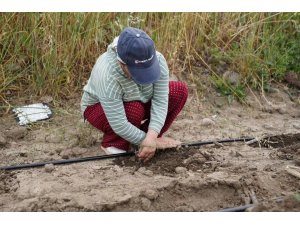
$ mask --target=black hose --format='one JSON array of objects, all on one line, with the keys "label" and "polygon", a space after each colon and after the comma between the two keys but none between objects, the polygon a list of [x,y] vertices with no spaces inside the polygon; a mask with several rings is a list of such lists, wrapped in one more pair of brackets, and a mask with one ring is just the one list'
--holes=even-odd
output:
[{"label": "black hose", "polygon": [[[24,164],[8,166],[4,166],[0,167],[0,170],[14,170],[28,168],[41,167],[47,165],[45,164],[50,164],[57,165],[64,164],[77,163],[81,162],[99,160],[113,158],[130,156],[134,156],[136,154],[133,152],[128,152],[124,153],[114,154],[108,155],[104,155],[96,156],[71,159],[65,160],[56,160],[43,162],[39,162],[28,164]],[[238,142],[243,141],[248,141],[254,139],[254,138],[247,137],[247,138],[228,139],[212,141],[197,142],[189,143],[184,143],[180,146],[185,148],[188,147],[199,146],[218,143]]]},{"label": "black hose", "polygon": [[184,143],[180,145],[183,147],[187,147],[198,146],[212,144],[221,143],[238,142],[244,142],[249,141],[255,139],[254,137],[246,137],[244,138],[227,139],[212,141],[204,141],[200,142]]},{"label": "black hose", "polygon": [[246,205],[241,206],[232,208],[226,208],[219,211],[220,212],[244,212],[245,210],[254,206],[254,204],[248,204]]},{"label": "black hose", "polygon": [[47,164],[59,165],[64,164],[76,163],[88,161],[99,160],[107,159],[112,158],[123,157],[136,155],[135,154],[134,152],[125,152],[127,153],[112,154],[108,155],[104,155],[88,157],[78,158],[74,159],[62,160],[56,160],[44,162],[40,162],[28,164],[23,164],[10,166],[6,166],[0,167],[0,170],[14,170],[28,168],[41,167],[46,165]]}]

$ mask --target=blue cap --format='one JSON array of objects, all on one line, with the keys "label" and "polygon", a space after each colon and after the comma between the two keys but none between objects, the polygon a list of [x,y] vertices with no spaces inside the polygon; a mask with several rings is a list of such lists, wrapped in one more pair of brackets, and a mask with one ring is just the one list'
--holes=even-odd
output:
[{"label": "blue cap", "polygon": [[153,83],[160,78],[160,68],[158,60],[156,54],[155,46],[153,40],[143,31],[139,29],[135,28],[127,27],[121,33],[118,40],[117,47],[117,53],[122,62],[126,64],[129,71],[131,75],[133,80],[137,83],[142,85],[147,84]]}]

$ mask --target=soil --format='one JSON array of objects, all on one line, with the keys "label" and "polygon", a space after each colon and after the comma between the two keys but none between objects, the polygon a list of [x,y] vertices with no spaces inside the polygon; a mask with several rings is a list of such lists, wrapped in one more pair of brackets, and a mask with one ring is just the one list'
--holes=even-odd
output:
[{"label": "soil", "polygon": [[[190,84],[190,95],[185,107],[166,135],[186,143],[191,142],[243,137],[254,137],[259,141],[251,144],[242,142],[221,144],[217,143],[200,147],[158,150],[154,158],[146,163],[141,163],[135,156],[63,165],[48,165],[44,167],[10,171],[0,171],[0,211],[198,211],[218,211],[222,209],[236,207],[248,204],[256,204],[250,211],[300,211],[300,200],[299,196],[300,178],[286,172],[286,166],[300,166],[300,154],[300,94],[298,90],[274,84],[274,92],[262,96],[254,92],[249,92],[244,104],[234,101],[229,104],[226,98],[218,95],[214,90],[207,91],[201,97],[195,90],[194,86]],[[0,162],[0,166],[101,155],[105,154],[100,149],[102,134],[83,121],[79,110],[80,96],[76,96],[63,105],[48,103],[55,114],[51,119],[39,122],[25,128],[18,125],[11,114],[0,117]],[[212,123],[203,123],[209,119]],[[25,103],[19,100],[20,105]]]}]

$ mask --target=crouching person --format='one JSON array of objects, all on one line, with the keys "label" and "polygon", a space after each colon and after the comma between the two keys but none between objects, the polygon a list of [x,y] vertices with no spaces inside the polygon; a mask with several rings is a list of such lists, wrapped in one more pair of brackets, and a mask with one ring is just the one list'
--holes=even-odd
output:
[{"label": "crouching person", "polygon": [[163,148],[176,147],[182,142],[169,138],[163,136],[184,106],[188,96],[188,90],[186,85],[180,81],[169,81],[169,71],[166,60],[162,54],[156,51],[153,40],[143,31],[139,29],[128,27],[123,30],[119,36],[114,39],[113,43],[108,46],[107,51],[100,56],[94,66],[89,79],[85,86],[81,102],[81,108],[84,118],[95,127],[104,133],[101,148],[108,154],[122,153],[130,150],[131,144],[139,146],[139,150],[138,157],[145,162],[153,157],[157,148]]}]

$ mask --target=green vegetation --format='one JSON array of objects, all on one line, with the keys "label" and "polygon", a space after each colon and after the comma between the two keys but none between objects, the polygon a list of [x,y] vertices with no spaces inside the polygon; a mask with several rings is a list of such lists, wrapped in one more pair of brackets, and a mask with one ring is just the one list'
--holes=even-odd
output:
[{"label": "green vegetation", "polygon": [[[145,29],[156,43],[157,49],[163,53],[168,60],[171,71],[176,74],[180,71],[192,72],[194,67],[204,67],[209,71],[213,82],[222,94],[242,98],[245,94],[244,88],[246,84],[251,87],[265,89],[270,81],[275,80],[281,81],[287,71],[294,71],[300,74],[300,13],[130,13],[0,13],[0,104],[5,107],[9,103],[8,95],[41,95],[48,94],[56,98],[64,98],[75,92],[80,92],[97,58],[112,40],[127,25]],[[222,77],[223,70],[232,70],[241,75],[240,83],[233,85],[226,82]],[[193,80],[196,75],[185,77]]]}]

